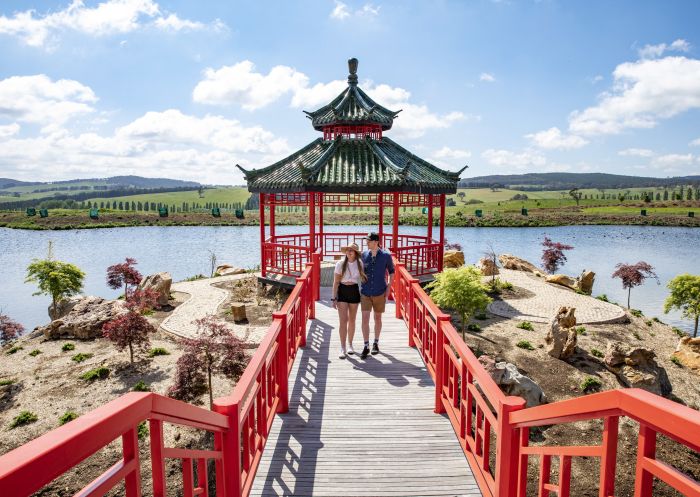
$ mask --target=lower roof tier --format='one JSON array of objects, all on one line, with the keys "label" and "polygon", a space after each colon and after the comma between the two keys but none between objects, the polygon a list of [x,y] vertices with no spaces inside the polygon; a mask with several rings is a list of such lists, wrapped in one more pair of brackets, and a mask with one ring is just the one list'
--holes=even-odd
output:
[{"label": "lower roof tier", "polygon": [[317,139],[288,157],[268,167],[249,171],[237,166],[244,172],[249,191],[266,193],[316,191],[323,192],[346,193],[410,192],[421,193],[455,193],[460,174],[466,167],[458,172],[445,171],[416,156],[387,137],[377,140],[367,137],[358,139],[339,136],[333,140]]}]

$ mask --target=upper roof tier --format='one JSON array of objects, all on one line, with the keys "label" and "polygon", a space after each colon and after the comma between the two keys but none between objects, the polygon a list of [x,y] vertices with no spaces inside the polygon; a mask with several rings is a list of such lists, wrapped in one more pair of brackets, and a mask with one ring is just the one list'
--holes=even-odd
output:
[{"label": "upper roof tier", "polygon": [[311,120],[315,129],[321,131],[324,127],[334,125],[350,125],[354,126],[367,125],[381,125],[382,131],[392,128],[393,120],[400,111],[391,111],[373,101],[363,90],[358,87],[357,69],[358,63],[357,59],[353,58],[348,61],[349,68],[348,87],[328,104],[313,112],[304,111]]}]

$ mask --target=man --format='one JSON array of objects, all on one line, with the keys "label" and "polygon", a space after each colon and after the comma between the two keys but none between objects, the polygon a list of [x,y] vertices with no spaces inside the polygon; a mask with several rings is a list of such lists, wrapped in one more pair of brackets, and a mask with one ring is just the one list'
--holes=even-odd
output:
[{"label": "man", "polygon": [[374,311],[374,340],[371,352],[373,355],[379,353],[378,343],[382,327],[382,316],[394,276],[395,269],[391,255],[379,247],[379,234],[372,232],[366,236],[368,250],[362,252],[362,261],[367,279],[362,285],[361,294],[362,330],[364,341],[364,348],[360,358],[365,359],[370,352],[369,343],[369,332],[370,314]]}]

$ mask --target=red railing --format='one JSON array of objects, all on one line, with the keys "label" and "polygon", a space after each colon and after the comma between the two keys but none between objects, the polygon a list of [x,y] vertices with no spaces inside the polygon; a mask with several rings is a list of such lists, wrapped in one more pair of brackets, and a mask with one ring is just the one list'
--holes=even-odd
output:
[{"label": "red railing", "polygon": [[[654,477],[684,495],[700,497],[700,482],[656,458],[657,432],[695,451],[700,451],[700,412],[639,389],[614,390],[588,396],[525,409],[525,401],[518,397],[506,397],[487,373],[450,323],[450,317],[436,306],[399,260],[395,261],[397,268],[393,291],[395,296],[397,317],[404,320],[408,329],[408,344],[417,348],[435,382],[435,412],[447,414],[482,492],[485,496],[522,497],[527,496],[528,458],[533,455],[539,458],[539,476],[536,492],[539,497],[548,497],[553,493],[560,497],[569,497],[571,492],[572,457],[600,457],[599,497],[614,496],[617,454],[619,416],[626,416],[640,424],[633,497],[651,497]],[[597,446],[549,446],[529,447],[529,427],[568,423],[594,419],[603,420],[602,443]],[[559,458],[558,482],[551,482],[552,458]]]},{"label": "red railing", "polygon": [[268,273],[290,276],[299,276],[310,261],[310,248],[307,246],[265,242],[263,245],[263,265]]},{"label": "red railing", "polygon": [[[305,346],[307,320],[314,317],[319,284],[320,258],[316,252],[280,311],[273,314],[273,321],[230,396],[214,400],[214,412],[152,393],[129,393],[0,457],[0,497],[29,496],[118,438],[122,437],[122,459],[77,494],[82,497],[103,495],[123,480],[127,497],[139,497],[141,493],[141,479],[137,431],[140,421],[149,420],[153,495],[159,497],[166,496],[165,458],[182,459],[183,496],[209,495],[207,481],[207,461],[215,460],[216,497],[244,497],[249,493],[275,414],[288,411],[288,377],[299,347]],[[200,450],[164,447],[163,422],[201,429],[214,434],[214,450]],[[197,463],[197,483],[194,482],[193,462]]]}]

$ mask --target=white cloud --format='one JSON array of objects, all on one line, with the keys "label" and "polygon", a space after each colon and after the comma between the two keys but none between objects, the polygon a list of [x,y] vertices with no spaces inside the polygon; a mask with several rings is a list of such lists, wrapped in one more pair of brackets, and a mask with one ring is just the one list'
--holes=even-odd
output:
[{"label": "white cloud", "polygon": [[588,143],[588,141],[576,135],[564,135],[557,127],[553,127],[536,133],[525,135],[537,146],[546,149],[558,149],[562,150],[575,149],[582,147]]},{"label": "white cloud", "polygon": [[615,83],[611,91],[603,94],[598,105],[579,111],[574,111],[570,117],[569,128],[572,133],[587,135],[616,134],[631,128],[653,128],[662,119],[666,119],[694,108],[700,108],[700,60],[676,56],[659,59],[642,60],[618,65],[613,74]]},{"label": "white cloud", "polygon": [[485,72],[480,74],[479,79],[480,81],[487,82],[495,82],[496,80],[495,76],[491,73],[487,73]]},{"label": "white cloud", "polygon": [[347,86],[347,81],[343,80],[335,80],[328,83],[318,83],[310,87],[304,87],[296,89],[293,95],[291,103],[293,107],[308,109],[314,109],[328,103],[342,92]]},{"label": "white cloud", "polygon": [[[37,15],[35,10],[16,12],[12,17],[0,16],[0,33],[17,37],[29,46],[53,48],[62,32],[73,31],[96,37],[132,32],[146,25],[152,25],[159,29],[176,30],[184,30],[202,29],[208,26],[202,23],[179,18],[176,14],[163,13],[158,4],[152,0],[107,0],[94,7],[87,7],[82,0],[74,0],[63,10]],[[221,25],[221,21],[216,21],[215,27]]]},{"label": "white cloud", "polygon": [[8,125],[0,125],[0,139],[7,138],[17,134],[20,130],[20,126],[16,122]]},{"label": "white cloud", "polygon": [[356,13],[357,15],[369,17],[374,17],[379,16],[380,6],[375,6],[371,3],[367,3],[360,9]]},{"label": "white cloud", "polygon": [[373,18],[379,15],[380,6],[376,6],[370,3],[367,3],[360,8],[354,11],[351,11],[347,4],[339,0],[335,0],[335,6],[329,16],[332,19],[342,21],[353,16],[368,18],[367,17]]},{"label": "white cloud", "polygon": [[433,156],[439,159],[465,159],[471,157],[471,152],[467,150],[459,149],[453,149],[449,147],[445,146],[440,149],[434,152]]},{"label": "white cloud", "polygon": [[525,169],[529,167],[544,167],[547,163],[547,159],[543,155],[536,151],[526,150],[520,153],[514,152],[507,150],[486,149],[481,155],[489,164],[499,167],[512,167],[516,169]]},{"label": "white cloud", "polygon": [[29,76],[14,76],[0,81],[0,116],[15,121],[47,125],[60,125],[77,116],[91,113],[95,109],[90,105],[97,101],[97,97],[91,89],[77,81],[64,79],[53,81],[44,74]]},{"label": "white cloud", "polygon": [[678,52],[688,52],[690,49],[690,45],[686,40],[678,39],[670,44],[663,43],[655,45],[646,45],[637,51],[641,59],[648,59],[657,58],[663,55],[664,53],[673,51]]},{"label": "white cloud", "polygon": [[601,75],[597,75],[592,78],[591,79],[591,83],[595,85],[596,84],[604,79],[605,78]]},{"label": "white cloud", "polygon": [[654,156],[654,152],[650,149],[634,148],[628,148],[618,152],[618,155],[622,156],[645,157],[650,157]]},{"label": "white cloud", "polygon": [[697,138],[689,143],[689,146],[700,146],[700,138]]},{"label": "white cloud", "polygon": [[343,20],[350,16],[351,14],[346,4],[340,1],[336,0],[335,3],[335,7],[329,16],[334,19]]},{"label": "white cloud", "polygon": [[694,162],[695,158],[692,154],[669,154],[656,157],[653,161],[653,165],[663,167],[674,167],[679,166],[690,165]]}]

